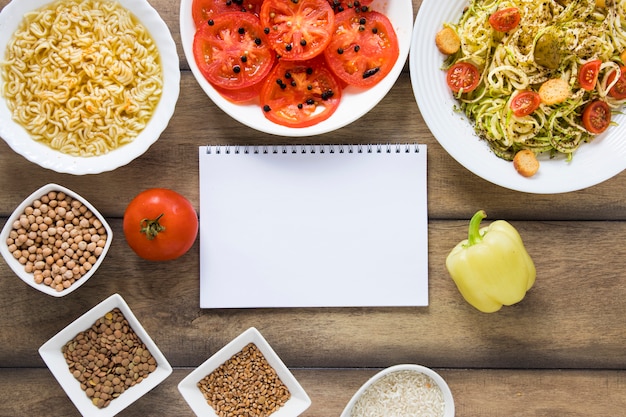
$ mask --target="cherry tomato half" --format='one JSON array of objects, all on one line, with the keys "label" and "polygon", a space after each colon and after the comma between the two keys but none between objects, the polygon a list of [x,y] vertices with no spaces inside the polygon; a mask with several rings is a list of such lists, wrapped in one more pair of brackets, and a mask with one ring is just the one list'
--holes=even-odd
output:
[{"label": "cherry tomato half", "polygon": [[609,127],[611,120],[611,112],[607,103],[600,100],[596,100],[586,105],[583,111],[582,118],[583,125],[591,134],[598,134],[603,132]]},{"label": "cherry tomato half", "polygon": [[307,127],[318,123],[330,117],[338,107],[341,97],[341,87],[331,71],[326,67],[324,60],[319,58],[309,61],[280,61],[272,72],[263,86],[260,95],[261,106],[266,118],[278,124],[290,127]]},{"label": "cherry tomato half", "polygon": [[127,243],[137,255],[145,259],[155,261],[162,261],[175,259],[186,253],[191,247],[196,239],[198,231],[198,218],[195,210],[190,202],[180,194],[172,190],[163,188],[153,188],[141,192],[130,202],[125,211],[123,221],[123,228]]},{"label": "cherry tomato half", "polygon": [[600,69],[602,62],[601,60],[592,60],[582,65],[578,75],[578,79],[579,83],[584,90],[590,91],[594,89],[596,85]]},{"label": "cherry tomato half", "polygon": [[478,85],[480,81],[480,74],[477,68],[473,64],[466,62],[459,62],[454,64],[448,69],[446,77],[448,86],[453,92],[457,93],[461,91],[465,93],[473,91]]},{"label": "cherry tomato half", "polygon": [[216,16],[208,23],[201,25],[196,31],[193,43],[193,54],[199,69],[205,78],[211,83],[225,89],[239,89],[251,86],[263,80],[271,70],[275,59],[275,55],[266,38],[258,18],[249,13],[237,12],[231,12]]},{"label": "cherry tomato half", "polygon": [[264,28],[266,28],[268,39],[281,58],[285,60],[306,60],[314,57],[323,52],[329,42],[334,20],[334,13],[332,8],[326,0],[302,0],[296,1],[274,0],[265,0],[260,11],[260,19]]},{"label": "cherry tomato half", "polygon": [[207,23],[208,20],[219,14],[230,12],[250,12],[258,16],[261,6],[262,0],[241,0],[237,1],[227,0],[193,0],[192,5],[192,13],[193,19],[197,27]]},{"label": "cherry tomato half", "polygon": [[336,14],[332,37],[329,44],[324,53],[327,62],[332,71],[345,83],[361,87],[371,87],[387,76],[394,66],[399,56],[399,43],[393,26],[387,17],[380,13],[373,11],[362,12],[352,8],[343,12]]},{"label": "cherry tomato half", "polygon": [[[616,99],[621,100],[626,98],[626,66],[620,66],[621,75],[614,86],[609,90],[608,95]],[[609,75],[607,79],[607,85],[613,82],[615,78],[617,71],[612,71]]]},{"label": "cherry tomato half", "polygon": [[490,15],[489,22],[493,28],[497,31],[503,32],[507,32],[515,28],[519,23],[521,19],[521,15],[519,9],[515,7],[511,7],[499,10]]},{"label": "cherry tomato half", "polygon": [[516,94],[511,100],[510,107],[513,112],[514,116],[521,117],[526,116],[532,113],[540,106],[541,100],[539,94],[533,91],[521,91]]}]

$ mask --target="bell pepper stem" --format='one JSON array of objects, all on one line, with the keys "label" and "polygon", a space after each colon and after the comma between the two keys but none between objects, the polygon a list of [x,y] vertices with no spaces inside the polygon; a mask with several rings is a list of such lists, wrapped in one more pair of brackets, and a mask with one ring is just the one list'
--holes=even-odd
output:
[{"label": "bell pepper stem", "polygon": [[483,219],[486,218],[486,213],[484,210],[480,210],[474,214],[470,221],[468,233],[468,247],[480,242],[482,238],[480,234],[480,224]]}]

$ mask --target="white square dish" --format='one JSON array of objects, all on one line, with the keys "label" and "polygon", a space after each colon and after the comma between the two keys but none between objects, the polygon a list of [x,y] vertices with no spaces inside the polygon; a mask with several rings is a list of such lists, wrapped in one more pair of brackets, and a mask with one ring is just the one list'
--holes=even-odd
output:
[{"label": "white square dish", "polygon": [[181,381],[178,386],[180,392],[197,416],[210,417],[218,417],[217,413],[208,403],[198,385],[201,380],[217,369],[235,355],[242,351],[250,343],[255,345],[265,358],[271,367],[275,370],[278,377],[289,390],[290,397],[281,408],[270,414],[271,417],[294,417],[299,415],[310,406],[311,400],[293,375],[256,328],[251,327],[234,339],[213,355]]},{"label": "white square dish", "polygon": [[[172,367],[144,329],[120,294],[113,294],[71,323],[40,347],[39,353],[50,370],[70,399],[83,416],[96,417],[110,417],[115,415],[147,393],[167,378],[172,372]],[[131,328],[136,334],[156,361],[156,368],[146,377],[141,382],[129,387],[116,398],[111,401],[109,405],[103,408],[98,408],[81,388],[80,383],[71,372],[62,350],[65,345],[76,337],[76,335],[88,329],[97,321],[115,308],[119,309]]]},{"label": "white square dish", "polygon": [[[54,297],[62,297],[74,291],[87,282],[95,273],[102,263],[110,247],[113,236],[113,231],[105,219],[92,204],[75,192],[67,188],[57,184],[50,183],[40,188],[24,199],[20,205],[15,209],[8,219],[0,234],[0,252],[8,265],[20,279],[30,286],[44,293]],[[33,273],[26,271],[24,265],[15,258],[9,249],[7,243],[7,239],[13,229],[13,223],[18,220],[24,212],[26,208],[32,205],[34,201],[53,191],[62,192],[73,199],[79,201],[99,220],[106,232],[106,241],[101,253],[88,271],[67,288],[59,291],[49,285],[35,282]]]}]

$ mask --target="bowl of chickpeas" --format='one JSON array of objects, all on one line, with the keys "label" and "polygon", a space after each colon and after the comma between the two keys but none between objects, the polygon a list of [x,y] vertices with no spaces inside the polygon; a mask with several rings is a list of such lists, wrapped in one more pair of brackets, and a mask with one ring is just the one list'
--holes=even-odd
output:
[{"label": "bowl of chickpeas", "polygon": [[56,297],[62,297],[74,291],[84,284],[96,271],[102,263],[110,246],[112,238],[112,230],[102,215],[85,199],[73,191],[57,184],[50,183],[40,188],[24,199],[9,217],[0,234],[0,251],[5,261],[17,276],[30,286],[46,294]]}]

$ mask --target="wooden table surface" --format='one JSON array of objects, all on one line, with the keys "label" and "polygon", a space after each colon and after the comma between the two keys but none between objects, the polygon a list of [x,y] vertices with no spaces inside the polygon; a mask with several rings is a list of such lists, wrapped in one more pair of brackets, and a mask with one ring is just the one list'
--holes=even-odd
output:
[{"label": "wooden table surface", "polygon": [[[179,1],[152,0],[177,41],[182,76],[180,96],[173,119],[157,143],[138,159],[112,172],[86,176],[62,175],[31,164],[0,141],[0,209],[1,225],[25,196],[46,183],[55,182],[81,193],[109,220],[115,235],[109,254],[95,276],[79,290],[61,299],[45,295],[20,282],[2,260],[0,266],[0,416],[75,416],[80,415],[40,358],[37,349],[67,324],[112,293],[121,294],[175,369],[171,377],[118,415],[123,416],[193,416],[192,411],[180,395],[176,386],[191,370],[251,325],[259,329],[313,399],[304,417],[337,417],[358,388],[379,369],[401,363],[417,363],[436,369],[450,384],[459,417],[546,416],[623,416],[626,403],[626,173],[586,190],[556,195],[525,194],[496,186],[472,174],[450,157],[430,133],[415,102],[407,66],[390,93],[366,116],[339,131],[311,138],[283,138],[260,133],[236,122],[217,108],[198,86],[183,55],[179,32]],[[199,308],[199,242],[183,257],[165,264],[143,261],[130,251],[122,232],[122,215],[127,204],[141,189],[166,186],[184,194],[199,210],[197,146],[207,144],[375,143],[390,141],[428,144],[429,307],[416,308],[307,308],[204,310]],[[443,265],[449,251],[465,236],[469,218],[477,209],[486,209],[488,220],[507,219],[518,229],[537,268],[537,282],[521,303],[494,314],[481,314],[462,299]],[[422,1],[414,0],[414,14]],[[3,8],[9,0],[0,0]]]}]

